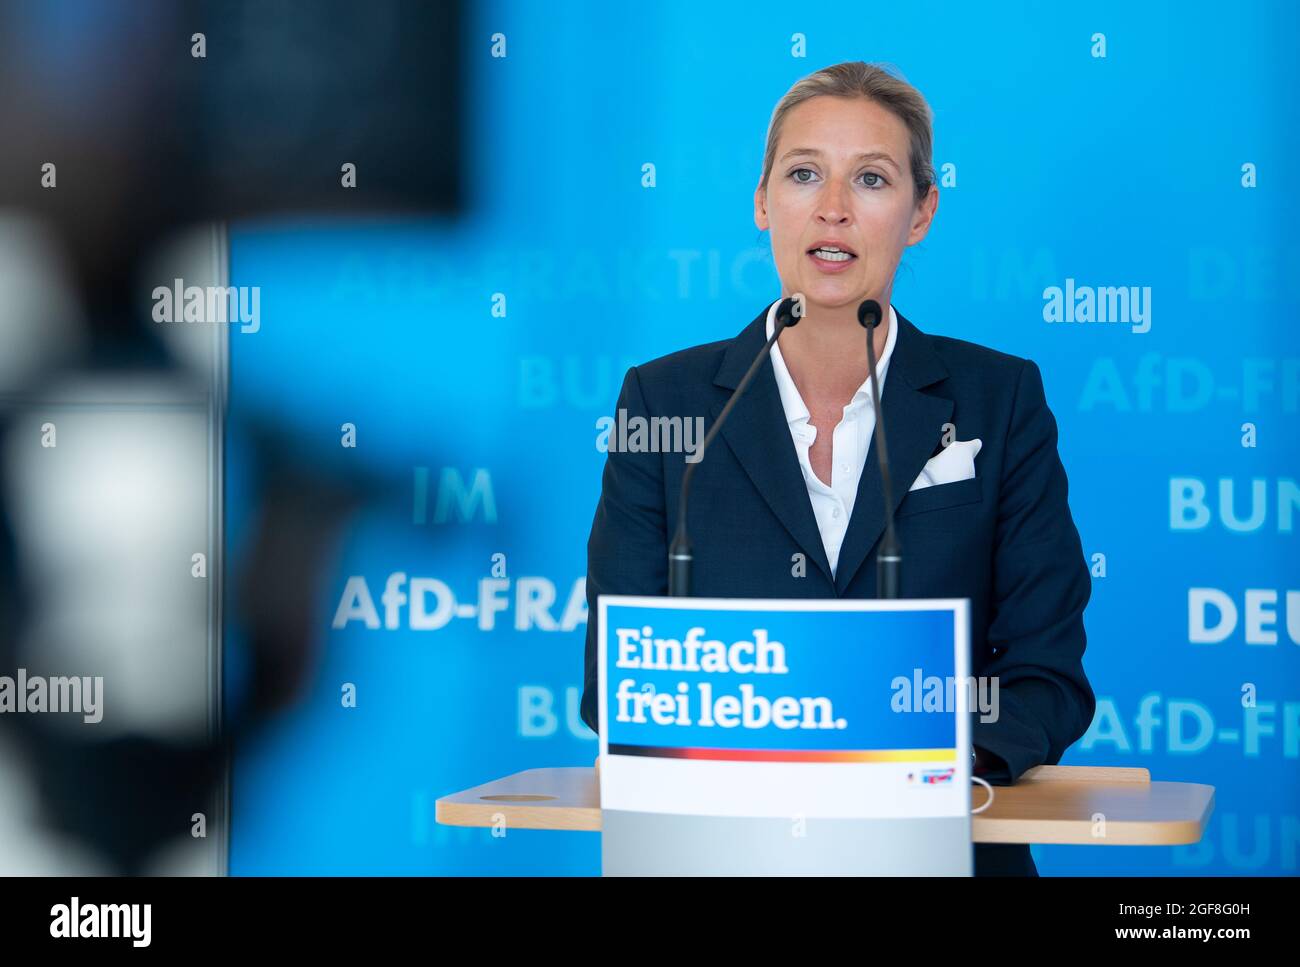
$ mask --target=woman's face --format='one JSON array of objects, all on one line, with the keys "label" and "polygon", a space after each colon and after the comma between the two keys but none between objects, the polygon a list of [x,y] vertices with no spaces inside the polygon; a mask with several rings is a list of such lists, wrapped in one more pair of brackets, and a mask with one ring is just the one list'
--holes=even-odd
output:
[{"label": "woman's face", "polygon": [[[800,104],[787,114],[776,149],[766,191],[760,187],[755,194],[755,222],[760,229],[769,229],[773,253],[785,295],[801,291],[811,305],[833,308],[888,294],[904,248],[924,239],[937,207],[937,188],[933,187],[920,203],[915,202],[909,159],[909,136],[905,124],[892,112],[867,99],[818,96]],[[823,242],[836,243],[851,256],[809,252]]]}]

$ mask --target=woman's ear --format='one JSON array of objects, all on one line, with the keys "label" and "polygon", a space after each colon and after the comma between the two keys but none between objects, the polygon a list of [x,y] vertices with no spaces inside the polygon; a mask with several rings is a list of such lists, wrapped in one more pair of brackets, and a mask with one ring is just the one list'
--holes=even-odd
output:
[{"label": "woman's ear", "polygon": [[767,230],[769,227],[766,209],[766,192],[760,183],[755,192],[754,201],[754,218],[756,226],[761,230]]},{"label": "woman's ear", "polygon": [[925,197],[915,206],[912,223],[906,244],[910,246],[920,242],[926,235],[937,211],[938,199],[938,190],[937,185],[932,184]]}]

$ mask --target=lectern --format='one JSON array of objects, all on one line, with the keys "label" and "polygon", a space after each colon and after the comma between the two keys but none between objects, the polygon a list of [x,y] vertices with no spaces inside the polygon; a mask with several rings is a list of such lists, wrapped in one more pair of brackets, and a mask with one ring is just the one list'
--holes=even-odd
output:
[{"label": "lectern", "polygon": [[890,600],[811,600],[600,596],[599,605],[601,867],[606,875],[850,874],[855,875],[972,875],[973,865],[969,784],[971,780],[970,715],[997,712],[976,706],[995,693],[969,677],[969,602],[964,599]]},{"label": "lectern", "polygon": [[[1039,765],[989,796],[984,788],[969,789],[969,716],[934,710],[944,703],[984,717],[996,712],[975,688],[935,689],[940,664],[964,676],[968,654],[966,601],[897,601],[748,602],[677,598],[601,598],[601,629],[617,628],[602,642],[600,755],[596,767],[534,768],[440,797],[435,819],[446,825],[514,828],[601,832],[605,873],[776,873],[899,872],[962,875],[970,872],[971,843],[1174,846],[1199,842],[1215,806],[1213,785],[1153,781],[1145,768]],[[878,705],[892,663],[908,668],[888,681],[888,716]],[[820,728],[843,718],[844,728]]]}]

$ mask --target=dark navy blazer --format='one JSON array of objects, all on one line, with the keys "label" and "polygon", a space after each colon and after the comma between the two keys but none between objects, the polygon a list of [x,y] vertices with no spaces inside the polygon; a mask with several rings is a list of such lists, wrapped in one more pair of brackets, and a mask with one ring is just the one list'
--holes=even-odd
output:
[{"label": "dark navy blazer", "polygon": [[[995,723],[972,718],[972,742],[994,766],[981,775],[993,785],[1008,785],[1033,765],[1052,764],[1088,729],[1096,703],[1081,662],[1085,647],[1083,613],[1091,592],[1090,576],[1067,501],[1068,481],[1057,451],[1057,429],[1036,363],[958,339],[925,334],[897,312],[899,327],[881,402],[892,474],[897,534],[902,547],[901,597],[971,599],[971,675],[998,677],[1000,709]],[[876,548],[885,528],[881,476],[873,437],[833,579],[769,359],[764,362],[696,471],[687,515],[694,556],[692,594],[703,597],[806,598],[875,598]],[[616,452],[610,448],[589,541],[586,592],[589,605],[581,718],[597,731],[597,595],[664,595],[667,587],[666,548],[676,525],[678,494],[686,464],[682,453]],[[628,370],[616,405],[629,416],[703,417],[709,428],[766,339],[767,306],[737,337],[668,355]],[[974,478],[907,491],[929,458],[940,452],[945,423],[955,424],[957,440],[981,439]],[[976,873],[1036,873],[1027,846],[976,846]],[[806,575],[796,577],[795,554],[805,554]]]}]

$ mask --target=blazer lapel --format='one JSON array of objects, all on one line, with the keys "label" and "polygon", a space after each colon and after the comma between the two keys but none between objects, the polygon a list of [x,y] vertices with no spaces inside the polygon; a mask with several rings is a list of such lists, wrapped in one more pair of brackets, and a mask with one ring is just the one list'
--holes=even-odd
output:
[{"label": "blazer lapel", "polygon": [[[725,441],[774,513],[804,552],[824,573],[829,583],[833,578],[790,432],[769,355],[764,361],[717,436]],[[767,338],[766,319],[770,304],[732,342],[726,352],[714,382],[723,389],[734,390]],[[711,415],[715,421],[730,395],[713,404]]]},{"label": "blazer lapel", "polygon": [[[899,327],[881,401],[890,466],[893,510],[897,508],[927,461],[933,454],[955,405],[952,400],[920,392],[926,387],[947,378],[948,371],[926,336],[896,311]],[[838,595],[844,593],[885,528],[883,488],[875,437],[873,433],[851,517],[837,563],[835,584]]]}]

